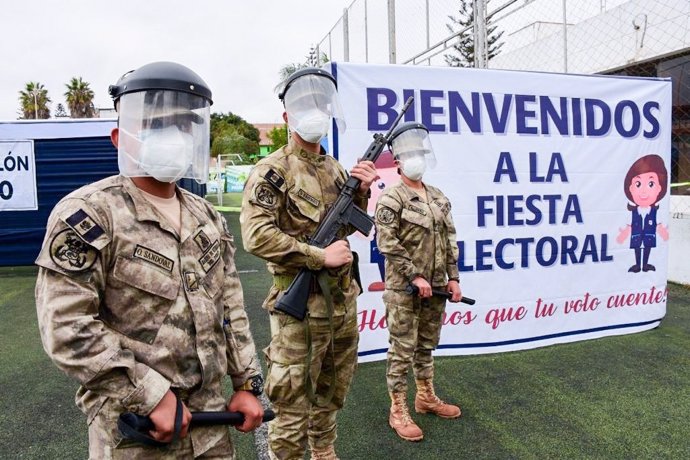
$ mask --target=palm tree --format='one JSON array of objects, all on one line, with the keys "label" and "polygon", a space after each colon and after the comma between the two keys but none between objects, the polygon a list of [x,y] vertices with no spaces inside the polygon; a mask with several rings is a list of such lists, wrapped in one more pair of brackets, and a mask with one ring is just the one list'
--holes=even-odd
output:
[{"label": "palm tree", "polygon": [[50,110],[46,105],[52,101],[48,96],[48,92],[40,82],[27,82],[24,90],[19,91],[20,111],[23,119],[46,119],[50,118]]},{"label": "palm tree", "polygon": [[84,82],[81,77],[73,77],[70,81],[70,83],[65,85],[68,90],[64,93],[69,109],[71,118],[91,118],[95,117],[95,111],[93,103],[94,93],[90,88],[88,82]]}]

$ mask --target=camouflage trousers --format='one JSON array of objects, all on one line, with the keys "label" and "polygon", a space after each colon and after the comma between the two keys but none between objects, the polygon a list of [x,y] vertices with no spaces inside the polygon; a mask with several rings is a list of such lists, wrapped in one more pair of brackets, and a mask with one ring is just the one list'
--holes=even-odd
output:
[{"label": "camouflage trousers", "polygon": [[[276,418],[269,425],[269,443],[271,458],[283,460],[288,459],[302,459],[308,444],[311,449],[324,449],[336,441],[336,413],[342,408],[356,369],[359,334],[355,308],[348,308],[345,315],[333,317],[333,336],[327,318],[308,317],[303,323],[283,313],[275,312],[271,315],[271,344],[265,350],[268,366],[268,370],[265,389],[276,413]],[[306,340],[307,321],[310,329],[312,348],[310,372],[316,396],[325,396],[331,385],[335,385],[332,400],[323,408],[311,403],[307,395],[306,382],[306,361],[308,352]],[[330,356],[330,341],[334,342],[334,356]],[[336,382],[331,381],[333,367],[336,373]]]},{"label": "camouflage trousers", "polygon": [[442,316],[445,309],[445,299],[434,297],[421,299],[400,291],[386,290],[382,296],[386,307],[386,317],[389,334],[389,347],[387,355],[387,387],[389,392],[407,392],[407,376],[408,370],[411,365],[416,379],[428,379],[433,377],[433,360],[432,351],[438,346],[442,323]]}]

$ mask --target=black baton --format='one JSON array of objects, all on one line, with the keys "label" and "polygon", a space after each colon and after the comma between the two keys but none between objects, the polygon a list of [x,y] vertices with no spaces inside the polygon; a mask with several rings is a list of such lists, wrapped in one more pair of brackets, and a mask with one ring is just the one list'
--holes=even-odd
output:
[{"label": "black baton", "polygon": [[[452,294],[450,292],[438,290],[436,289],[432,289],[432,295],[435,296],[444,298],[449,300],[452,298]],[[412,284],[408,284],[407,289],[406,287],[406,292],[411,295],[418,295],[420,289],[416,285]],[[459,302],[465,303],[471,305],[475,305],[475,300],[468,297],[462,296]]]},{"label": "black baton", "polygon": [[[148,416],[144,416],[130,412],[127,412],[120,415],[117,425],[120,433],[124,439],[132,440],[149,446],[162,447],[169,444],[154,439],[147,434],[156,427]],[[191,426],[230,425],[241,425],[245,419],[244,415],[240,412],[233,412],[221,411],[219,412],[192,412]],[[267,422],[275,419],[275,413],[270,409],[265,409],[262,421]]]}]

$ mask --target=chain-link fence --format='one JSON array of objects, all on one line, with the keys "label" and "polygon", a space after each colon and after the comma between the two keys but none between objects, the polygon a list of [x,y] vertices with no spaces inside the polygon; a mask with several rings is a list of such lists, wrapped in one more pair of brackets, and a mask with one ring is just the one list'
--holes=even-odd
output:
[{"label": "chain-link fence", "polygon": [[454,57],[461,65],[502,69],[673,78],[673,111],[671,183],[671,211],[675,218],[690,218],[690,2],[685,0],[372,0],[354,0],[329,32],[314,48],[334,61],[428,65],[446,65]]}]

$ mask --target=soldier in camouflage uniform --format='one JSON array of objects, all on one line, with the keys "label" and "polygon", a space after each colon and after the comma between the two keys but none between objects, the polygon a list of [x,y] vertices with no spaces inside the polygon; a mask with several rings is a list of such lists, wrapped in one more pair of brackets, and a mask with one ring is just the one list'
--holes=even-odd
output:
[{"label": "soldier in camouflage uniform", "polygon": [[[235,247],[222,216],[206,201],[174,185],[181,176],[205,181],[208,175],[208,148],[210,91],[198,75],[178,63],[151,63],[125,75],[111,90],[119,116],[119,124],[111,136],[117,147],[121,173],[78,189],[59,201],[50,215],[42,249],[36,261],[39,268],[36,290],[37,312],[43,347],[58,367],[81,383],[75,404],[85,413],[89,429],[89,455],[91,459],[130,458],[233,458],[234,452],[227,426],[189,427],[192,411],[240,411],[246,420],[238,429],[246,433],[261,424],[263,409],[250,385],[261,381],[261,372],[243,303],[242,291],[234,260]],[[149,435],[169,446],[161,448],[146,446],[122,439],[116,425],[119,414],[129,411],[149,417],[155,426]],[[222,379],[228,374],[236,391],[227,403],[222,391]],[[175,433],[175,416],[180,407],[183,413],[179,433]]]},{"label": "soldier in camouflage uniform", "polygon": [[[270,456],[275,459],[302,459],[308,443],[312,459],[335,459],[336,415],[344,403],[356,366],[359,335],[356,314],[356,298],[361,291],[352,276],[352,255],[344,232],[328,247],[321,249],[307,243],[347,179],[347,173],[333,157],[326,155],[319,142],[326,135],[333,116],[342,130],[335,81],[330,73],[320,69],[308,68],[297,72],[288,79],[280,95],[286,110],[283,116],[291,130],[289,143],[257,164],[246,182],[240,219],[245,249],[266,260],[268,269],[273,276],[273,285],[263,306],[270,312],[272,341],[265,351],[268,367],[266,390],[277,416],[269,426]],[[302,322],[273,308],[301,268],[326,273],[334,311],[329,312],[327,299],[315,282],[312,286],[308,301],[308,317]],[[350,173],[362,181],[355,203],[365,210],[370,184],[377,178],[373,162],[359,162]]]},{"label": "soldier in camouflage uniform", "polygon": [[[457,418],[462,414],[459,407],[445,403],[435,395],[433,384],[434,370],[432,352],[438,345],[446,299],[432,296],[432,288],[445,290],[452,294],[451,302],[459,302],[461,298],[458,266],[458,251],[455,228],[452,220],[450,202],[439,189],[422,182],[422,177],[427,163],[435,164],[427,129],[419,123],[408,122],[400,125],[392,134],[391,148],[401,175],[401,182],[386,190],[378,199],[375,214],[378,250],[386,257],[384,299],[389,336],[389,348],[387,358],[387,385],[392,403],[388,423],[402,439],[419,442],[423,437],[422,431],[411,418],[407,406],[407,371],[412,365],[417,387],[415,410],[420,413],[432,413],[445,418]],[[405,290],[410,283],[420,289],[417,296],[410,295]]]}]

